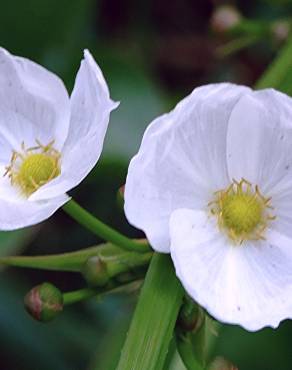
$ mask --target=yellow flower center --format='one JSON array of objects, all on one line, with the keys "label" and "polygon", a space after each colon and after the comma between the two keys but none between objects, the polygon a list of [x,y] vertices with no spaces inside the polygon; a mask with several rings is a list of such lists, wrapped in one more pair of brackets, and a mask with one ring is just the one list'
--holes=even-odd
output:
[{"label": "yellow flower center", "polygon": [[241,244],[247,240],[255,240],[264,239],[264,233],[267,227],[269,221],[274,220],[275,216],[269,214],[268,210],[273,208],[270,203],[271,198],[266,198],[261,194],[257,185],[254,187],[247,181],[243,179],[239,182],[234,180],[230,186],[225,190],[220,190],[215,193],[215,199],[208,204],[211,208],[211,213],[217,217],[219,228],[225,232],[231,240],[237,244]]},{"label": "yellow flower center", "polygon": [[26,149],[24,143],[22,145],[21,152],[13,151],[9,167],[8,165],[5,175],[8,174],[11,180],[11,184],[19,187],[22,193],[26,196],[30,195],[42,186],[58,176],[61,172],[60,167],[60,153],[52,147],[54,142],[52,142],[44,146],[37,140],[37,146]]}]

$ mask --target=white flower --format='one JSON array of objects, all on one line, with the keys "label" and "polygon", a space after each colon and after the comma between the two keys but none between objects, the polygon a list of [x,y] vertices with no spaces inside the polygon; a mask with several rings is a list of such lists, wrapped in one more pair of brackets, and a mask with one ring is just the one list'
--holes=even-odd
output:
[{"label": "white flower", "polygon": [[108,88],[101,71],[88,51],[84,52],[84,59],[77,75],[74,88],[70,99],[62,82],[57,76],[35,63],[24,58],[13,56],[1,47],[0,52],[0,211],[0,230],[16,229],[37,223],[47,218],[70,199],[65,193],[80,183],[95,165],[101,153],[110,113],[118,105],[110,99]]},{"label": "white flower", "polygon": [[257,330],[265,326],[277,327],[281,320],[292,316],[292,99],[285,95],[272,89],[253,91],[248,88],[225,83],[204,86],[194,90],[192,94],[179,103],[173,111],[154,120],[145,133],[139,152],[131,161],[125,189],[125,211],[129,222],[144,231],[154,249],[161,252],[171,252],[177,274],[188,293],[216,318],[224,322],[239,324],[249,330]]}]

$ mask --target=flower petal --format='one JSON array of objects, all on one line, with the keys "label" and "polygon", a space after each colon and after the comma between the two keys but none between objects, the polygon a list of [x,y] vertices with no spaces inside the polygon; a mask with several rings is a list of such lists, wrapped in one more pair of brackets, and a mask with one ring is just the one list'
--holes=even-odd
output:
[{"label": "flower petal", "polygon": [[55,148],[60,150],[66,138],[68,131],[70,110],[68,94],[61,80],[55,75],[39,65],[25,58],[17,57],[12,55],[2,48],[0,48],[0,142],[1,148],[0,161],[4,164],[8,164],[13,150],[19,150],[23,141],[27,147],[36,146],[36,138],[45,145],[55,139]]},{"label": "flower petal", "polygon": [[230,177],[238,180],[244,178],[255,185],[256,183],[260,188],[261,192],[267,196],[272,196],[285,188],[291,188],[292,180],[292,153],[291,149],[292,135],[292,99],[286,95],[271,89],[257,91],[244,95],[238,102],[234,108],[230,118],[227,139],[227,152],[228,166]]},{"label": "flower petal", "polygon": [[258,241],[254,243],[246,243],[241,246],[233,246],[219,230],[213,218],[209,218],[205,212],[181,209],[172,213],[170,221],[171,247],[171,255],[175,265],[177,274],[190,296],[201,305],[207,309],[209,313],[222,322],[238,324],[251,331],[259,330],[265,326],[277,327],[280,321],[290,317],[292,313],[292,303],[291,299],[292,287],[292,255],[291,246],[292,240],[270,231],[267,237],[267,241]]},{"label": "flower petal", "polygon": [[272,199],[271,201],[273,206],[273,210],[271,210],[271,214],[273,214],[276,218],[270,222],[270,228],[283,234],[291,238],[292,238],[292,192],[292,183],[289,189],[289,187],[284,191],[278,193],[278,192],[272,194]]},{"label": "flower petal", "polygon": [[43,221],[50,217],[53,213],[70,199],[66,194],[56,198],[47,201],[30,202],[25,199],[16,201],[17,202],[0,199],[0,230],[13,230],[33,225]]},{"label": "flower petal", "polygon": [[11,179],[6,175],[5,177],[4,175],[6,172],[6,167],[2,165],[0,165],[0,199],[7,200],[9,199],[9,201],[14,202],[22,201],[23,200],[23,196],[22,196],[18,187],[14,186],[11,185]]},{"label": "flower petal", "polygon": [[226,187],[229,183],[226,161],[226,133],[228,125],[229,117],[235,104],[241,96],[250,90],[245,87],[224,83],[203,86],[194,90],[192,94],[183,100],[168,114],[163,115],[154,120],[145,132],[139,152],[132,160],[129,167],[125,190],[125,213],[130,223],[145,232],[153,248],[161,252],[169,252],[169,218],[172,211],[177,208],[187,207],[197,209],[207,205],[211,198],[214,191]]},{"label": "flower petal", "polygon": [[63,193],[78,185],[94,167],[100,156],[103,146],[104,139],[109,121],[110,112],[118,106],[118,103],[114,103],[110,98],[108,88],[100,69],[89,52],[85,51],[83,60],[77,76],[71,99],[71,118],[69,132],[62,154],[62,166],[61,175],[31,195],[31,200],[37,200],[51,198]]}]

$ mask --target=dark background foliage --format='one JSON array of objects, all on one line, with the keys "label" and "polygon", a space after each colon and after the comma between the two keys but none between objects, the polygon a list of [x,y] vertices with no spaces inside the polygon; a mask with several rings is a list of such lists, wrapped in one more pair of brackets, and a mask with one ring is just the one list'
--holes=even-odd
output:
[{"label": "dark background foliage", "polygon": [[[230,2],[203,0],[142,1],[124,0],[9,0],[1,3],[0,22],[0,43],[12,53],[33,59],[60,75],[71,91],[84,48],[89,48],[102,68],[109,84],[113,99],[121,101],[120,108],[113,113],[102,157],[96,168],[80,186],[71,192],[78,201],[99,217],[129,235],[140,236],[139,232],[128,225],[116,200],[117,189],[124,184],[129,159],[137,150],[145,127],[156,116],[169,109],[196,86],[215,81],[230,81],[252,85],[262,73],[286,38],[292,10],[292,2],[288,0],[245,0]],[[77,274],[44,272],[9,268],[1,270],[0,289],[0,370],[114,370],[137,296],[123,296],[109,297],[101,301],[93,300],[67,309],[54,322],[47,324],[35,323],[24,311],[22,302],[25,292],[36,284],[49,280],[65,291],[83,287],[85,282]],[[224,326],[213,352],[225,355],[243,370],[292,370],[292,324],[286,320],[278,330],[266,329],[256,333],[249,333],[235,326]],[[80,227],[59,210],[51,219],[35,227],[11,233],[0,233],[0,254],[20,254],[33,255],[69,251],[96,244],[99,240]],[[233,11],[250,20],[245,31],[225,32],[226,19],[219,21],[218,12],[222,4],[231,4]],[[168,368],[184,370],[177,358]]]}]

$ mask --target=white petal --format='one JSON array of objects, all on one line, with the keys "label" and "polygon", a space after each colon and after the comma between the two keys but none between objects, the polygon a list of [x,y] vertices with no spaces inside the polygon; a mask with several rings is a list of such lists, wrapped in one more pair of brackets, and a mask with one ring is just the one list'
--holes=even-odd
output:
[{"label": "white petal", "polygon": [[66,194],[62,195],[63,196],[45,201],[31,202],[24,199],[17,202],[0,199],[0,230],[13,230],[33,225],[41,222],[45,220],[50,217],[53,213],[70,199]]},{"label": "white petal", "polygon": [[6,200],[9,199],[9,201],[13,202],[17,202],[23,200],[23,196],[21,194],[20,189],[14,186],[12,186],[10,178],[9,178],[6,173],[5,177],[4,175],[6,172],[6,167],[1,165],[0,166],[0,199]]},{"label": "white petal", "polygon": [[30,200],[37,200],[51,198],[63,193],[78,185],[94,167],[99,158],[102,151],[104,139],[109,121],[110,112],[118,106],[118,103],[114,103],[110,98],[108,88],[100,69],[89,52],[85,51],[83,60],[77,76],[71,99],[71,119],[68,137],[65,144],[62,154],[62,167],[60,176],[46,185],[42,187],[31,196]]},{"label": "white petal", "polygon": [[271,229],[275,230],[291,238],[292,238],[292,187],[288,188],[284,191],[280,192],[272,193],[272,198],[271,203],[274,208],[270,211],[271,215],[277,216],[275,220],[270,221],[269,225]]},{"label": "white petal", "polygon": [[231,245],[223,233],[218,230],[213,216],[210,220],[205,212],[183,209],[174,211],[170,219],[171,253],[177,274],[188,293],[213,316],[220,321],[234,324],[238,324],[251,331],[258,330],[266,326],[277,327],[282,320],[292,316],[292,253],[291,249],[292,239],[285,238],[274,234],[271,230],[267,236],[267,241],[259,241],[238,246]]},{"label": "white petal", "polygon": [[287,187],[291,189],[292,179],[292,153],[291,149],[292,135],[292,99],[284,94],[278,92],[272,89],[268,89],[250,93],[243,96],[236,105],[231,114],[227,137],[227,151],[228,165],[230,177],[238,180],[244,178],[254,184],[259,185],[261,192],[265,195],[272,195]]},{"label": "white petal", "polygon": [[27,147],[36,146],[36,138],[45,145],[54,140],[56,149],[60,149],[65,141],[68,132],[70,111],[68,94],[61,80],[55,75],[44,68],[27,59],[13,56],[0,47],[0,142],[1,148],[0,161],[4,164],[8,164],[11,154],[12,149],[19,150],[23,141]]},{"label": "white petal", "polygon": [[129,167],[125,190],[125,213],[130,223],[145,232],[153,248],[162,252],[169,252],[169,233],[168,229],[170,213],[175,209],[185,207],[197,209],[207,205],[211,198],[214,191],[226,187],[230,182],[227,171],[226,158],[226,134],[230,113],[241,95],[246,93],[250,90],[245,87],[222,83],[222,84],[207,85],[194,90],[192,94],[180,102],[173,111],[155,119],[145,132],[139,152],[132,160]]}]

